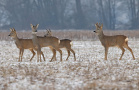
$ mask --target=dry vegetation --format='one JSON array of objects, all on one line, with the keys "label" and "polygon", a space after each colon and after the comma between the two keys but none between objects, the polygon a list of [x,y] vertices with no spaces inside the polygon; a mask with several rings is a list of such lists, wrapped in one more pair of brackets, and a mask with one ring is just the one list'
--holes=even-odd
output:
[{"label": "dry vegetation", "polygon": [[[52,30],[52,34],[57,37],[61,39],[65,38],[63,39],[67,38],[69,39],[78,41],[79,40],[88,40],[86,41],[91,40],[98,40],[98,38],[93,31],[94,30],[74,30],[76,31],[72,30],[63,30],[65,31],[57,30]],[[104,34],[109,35],[125,35],[129,37],[130,38],[139,38],[139,30],[122,30],[116,31],[118,30],[114,31],[108,30],[104,30]],[[17,31],[17,33],[20,39],[21,38],[31,38],[31,30],[27,31]],[[10,40],[10,37],[9,39],[8,35],[10,32],[11,31],[7,32],[9,31],[0,31],[0,40]],[[45,34],[45,30],[38,30],[39,34],[38,32],[38,35],[43,36]]]},{"label": "dry vegetation", "polygon": [[[122,61],[118,60],[121,54],[121,50],[117,48],[110,48],[109,51],[108,55],[108,59],[106,62],[104,59],[104,49],[100,43],[100,41],[97,41],[97,36],[91,31],[53,31],[55,36],[56,36],[62,39],[63,38],[69,38],[75,40],[74,42],[73,40],[73,49],[74,49],[76,53],[77,60],[75,63],[72,53],[71,54],[68,61],[65,61],[67,54],[66,50],[62,49],[63,53],[63,60],[61,63],[60,60],[59,54],[57,51],[57,61],[51,62],[49,62],[52,55],[52,52],[48,49],[50,48],[44,48],[42,49],[44,53],[46,58],[46,62],[41,62],[37,63],[37,56],[35,56],[31,63],[29,60],[31,57],[31,53],[29,50],[25,50],[23,57],[23,62],[20,63],[16,61],[18,61],[18,57],[19,51],[16,47],[14,42],[9,39],[8,34],[10,33],[6,32],[1,32],[0,39],[1,37],[0,46],[0,89],[3,90],[24,90],[22,89],[31,90],[40,90],[38,89],[45,90],[81,90],[93,90],[97,89],[112,90],[112,89],[117,90],[121,90],[119,89],[126,90],[138,90],[139,88],[139,43],[137,39],[129,39],[129,45],[133,50],[136,60],[132,60],[132,56],[128,50],[126,50]],[[139,33],[138,31],[119,31],[115,32],[109,31],[103,32],[108,35],[119,34],[123,34],[128,36],[132,38],[138,38],[137,34]],[[19,37],[23,38],[27,37],[31,39],[30,32],[17,32]],[[43,35],[44,31],[43,31],[38,35]],[[82,41],[82,40],[86,40],[87,41]]]}]

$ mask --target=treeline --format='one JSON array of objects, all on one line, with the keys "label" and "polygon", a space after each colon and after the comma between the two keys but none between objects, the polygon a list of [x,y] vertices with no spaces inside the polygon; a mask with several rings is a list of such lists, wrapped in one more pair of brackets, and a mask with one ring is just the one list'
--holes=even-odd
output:
[{"label": "treeline", "polygon": [[94,28],[94,23],[99,22],[103,23],[105,29],[115,30],[116,29],[138,29],[139,27],[138,22],[139,24],[139,0],[0,0],[0,28],[3,29],[9,29],[10,27],[14,27],[18,29],[30,29],[30,24],[38,24],[39,22],[39,29],[51,28],[54,29],[90,29]]}]

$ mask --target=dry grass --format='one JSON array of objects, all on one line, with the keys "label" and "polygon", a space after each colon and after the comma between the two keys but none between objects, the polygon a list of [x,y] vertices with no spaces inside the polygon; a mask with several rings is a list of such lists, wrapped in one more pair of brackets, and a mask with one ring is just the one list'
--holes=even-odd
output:
[{"label": "dry grass", "polygon": [[[93,31],[94,30],[74,30],[76,31],[72,30],[66,30],[62,31],[58,30],[52,30],[53,35],[61,39],[65,39],[65,38],[73,40],[88,40],[86,41],[91,40],[98,40],[98,38]],[[120,35],[118,34],[123,35],[125,35],[129,37],[130,38],[139,38],[139,31],[137,30],[128,30],[112,31],[104,30],[104,34],[109,35]],[[31,32],[27,31],[26,32],[24,31],[18,31],[17,33],[20,39],[21,38],[31,38]],[[11,31],[7,32],[9,31],[3,32],[1,30],[0,35],[0,40],[10,40],[10,37],[9,39],[8,35],[10,32]],[[38,32],[38,35],[43,36],[44,36],[45,32],[44,30],[38,30],[39,34]]]},{"label": "dry grass", "polygon": [[36,55],[34,58],[31,63],[29,60],[31,57],[31,53],[29,50],[25,50],[23,57],[23,62],[19,63],[18,60],[18,55],[19,51],[16,47],[13,41],[0,41],[0,82],[0,89],[3,90],[25,90],[23,89],[30,90],[70,90],[93,90],[97,89],[112,90],[121,90],[119,89],[126,90],[138,90],[139,88],[139,45],[138,41],[134,40],[136,41],[129,41],[129,45],[133,50],[136,60],[132,60],[132,56],[128,50],[126,50],[122,60],[118,60],[120,56],[121,52],[120,49],[116,48],[110,48],[109,51],[108,56],[108,60],[106,61],[102,58],[104,58],[104,49],[101,45],[99,41],[73,41],[73,49],[74,49],[76,53],[77,60],[75,63],[74,60],[73,55],[70,56],[68,61],[65,61],[65,60],[67,56],[67,52],[63,49],[63,62],[59,62],[60,60],[60,56],[58,52],[57,57],[57,61],[51,62],[49,62],[52,55],[52,52],[47,48],[43,48],[42,50],[44,53],[46,58],[46,62],[44,62],[36,63],[37,60]]},{"label": "dry grass", "polygon": [[[104,48],[103,48],[98,40],[98,38],[93,31],[87,31],[89,30],[83,31],[84,30],[76,31],[71,31],[73,30],[65,31],[54,31],[53,29],[53,35],[56,36],[61,39],[66,38],[73,40],[73,47],[76,53],[77,60],[75,63],[74,60],[73,55],[70,56],[68,61],[65,61],[65,60],[67,56],[67,52],[63,49],[63,62],[58,62],[60,61],[59,52],[57,55],[57,59],[58,61],[53,62],[49,62],[50,59],[52,55],[52,52],[47,48],[43,48],[42,50],[44,53],[46,58],[46,62],[38,63],[36,63],[37,58],[35,56],[32,62],[28,62],[31,57],[31,53],[29,50],[25,50],[23,57],[23,62],[20,63],[16,61],[18,61],[18,57],[19,51],[16,47],[14,42],[8,36],[9,32],[0,32],[0,68],[0,89],[3,90],[25,90],[23,89],[32,90],[64,90],[68,89],[73,90],[93,90],[97,89],[112,90],[133,90],[131,89],[138,90],[139,88],[139,44],[138,40],[139,36],[139,31],[134,31],[136,30],[130,31],[123,30],[121,31],[109,31],[107,30],[103,32],[107,35],[112,35],[123,34],[127,36],[133,40],[129,39],[129,45],[133,50],[136,60],[132,60],[132,57],[129,51],[126,50],[122,60],[120,61],[118,60],[120,56],[121,52],[120,49],[116,48],[110,48],[108,55],[108,60],[106,61],[102,58],[104,58]],[[31,32],[25,32],[21,31],[23,32],[17,32],[19,38],[31,38]],[[43,36],[45,32],[46,31],[39,31],[38,35]]]}]

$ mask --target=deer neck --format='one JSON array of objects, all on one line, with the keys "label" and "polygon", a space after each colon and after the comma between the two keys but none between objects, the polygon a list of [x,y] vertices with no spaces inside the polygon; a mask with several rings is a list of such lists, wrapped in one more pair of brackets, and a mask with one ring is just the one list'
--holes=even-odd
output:
[{"label": "deer neck", "polygon": [[14,38],[13,36],[13,40],[16,42],[19,42],[19,37],[18,39],[17,34]]},{"label": "deer neck", "polygon": [[34,45],[36,46],[38,43],[38,39],[36,34],[38,33],[36,32],[32,32],[32,40]]},{"label": "deer neck", "polygon": [[33,39],[37,38],[37,34],[36,36],[37,32],[32,32],[32,39]]},{"label": "deer neck", "polygon": [[103,33],[103,31],[99,33],[98,36],[101,42],[102,42],[105,36]]},{"label": "deer neck", "polygon": [[17,34],[13,39],[14,40],[17,47],[20,45],[20,41],[18,37],[17,38]]}]

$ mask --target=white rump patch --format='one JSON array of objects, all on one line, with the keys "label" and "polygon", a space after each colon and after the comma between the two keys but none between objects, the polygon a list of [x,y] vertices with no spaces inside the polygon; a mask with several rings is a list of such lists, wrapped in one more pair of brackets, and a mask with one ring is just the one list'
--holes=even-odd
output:
[{"label": "white rump patch", "polygon": [[128,38],[126,38],[125,41],[128,41]]},{"label": "white rump patch", "polygon": [[73,46],[72,40],[70,43],[71,46]]},{"label": "white rump patch", "polygon": [[60,40],[58,40],[59,45],[60,44]]}]

